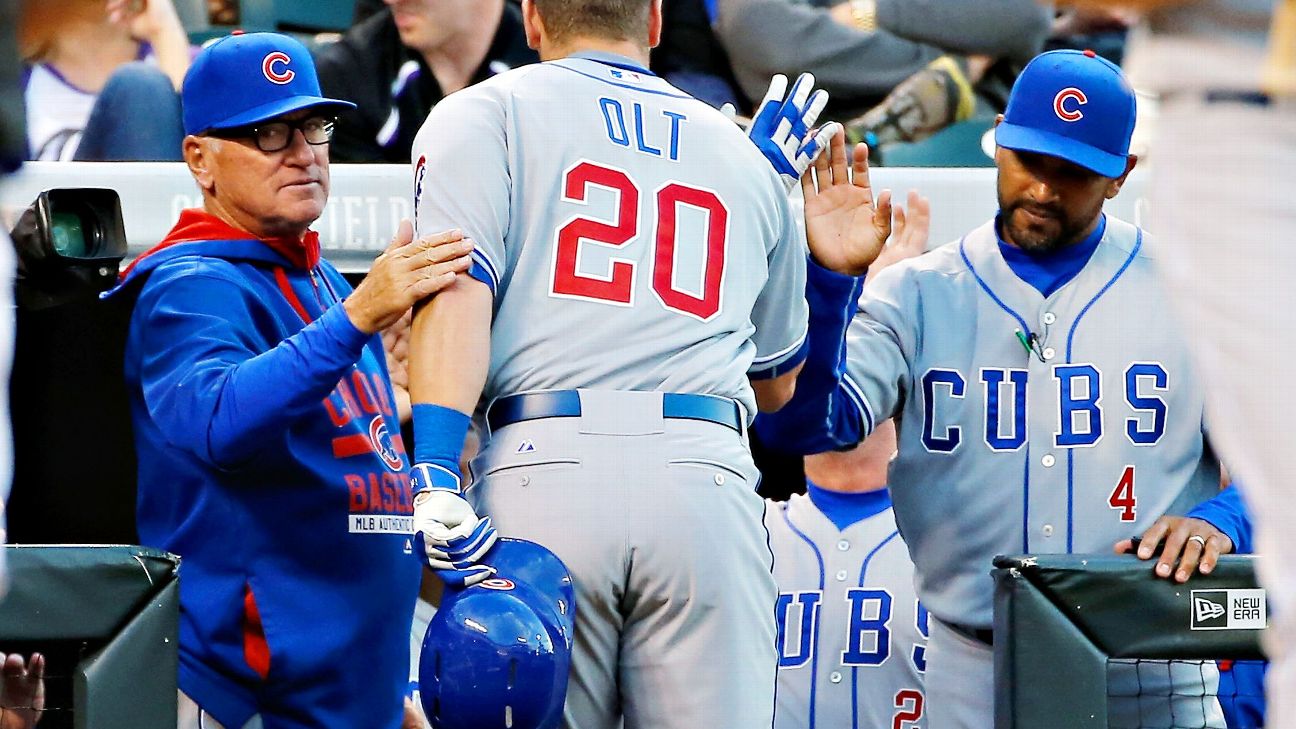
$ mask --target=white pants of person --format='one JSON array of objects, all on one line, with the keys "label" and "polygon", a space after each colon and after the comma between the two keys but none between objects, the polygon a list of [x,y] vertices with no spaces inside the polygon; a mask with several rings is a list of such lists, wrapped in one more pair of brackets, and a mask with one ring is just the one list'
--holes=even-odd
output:
[{"label": "white pants of person", "polygon": [[532,540],[552,550],[570,570],[576,590],[576,630],[564,719],[567,729],[616,729],[624,718],[624,729],[759,729],[772,726],[777,663],[774,610],[777,595],[767,534],[762,523],[764,502],[755,492],[758,474],[752,461],[739,407],[725,399],[735,427],[672,414],[661,393],[581,391],[578,416],[537,417],[532,394],[527,419],[514,422],[489,417],[493,431],[472,466],[474,482],[468,493],[479,514],[490,515],[501,535]]},{"label": "white pants of person", "polygon": [[[178,708],[177,729],[230,729],[219,723],[209,714],[203,710],[188,696],[178,690]],[[240,729],[263,729],[263,724],[259,715],[255,715]]]},{"label": "white pants of person", "polygon": [[1238,479],[1256,525],[1260,572],[1273,612],[1265,644],[1272,663],[1267,677],[1268,727],[1296,728],[1296,528],[1296,467],[1292,415],[1296,410],[1296,252],[1296,98],[1276,99],[1267,104],[1208,100],[1204,94],[1186,92],[1162,102],[1152,156],[1154,167],[1150,204],[1157,255],[1207,383],[1211,383],[1208,402],[1211,436],[1231,473]]}]

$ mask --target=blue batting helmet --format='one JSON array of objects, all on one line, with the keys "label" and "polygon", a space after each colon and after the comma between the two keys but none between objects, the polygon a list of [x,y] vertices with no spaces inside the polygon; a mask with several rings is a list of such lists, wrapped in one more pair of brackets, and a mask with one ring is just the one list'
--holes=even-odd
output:
[{"label": "blue batting helmet", "polygon": [[420,700],[433,729],[554,729],[561,721],[567,686],[574,625],[575,595],[569,571],[555,555],[535,542],[501,537],[481,561],[497,569],[494,577],[461,590],[447,589],[424,638],[419,669]]}]

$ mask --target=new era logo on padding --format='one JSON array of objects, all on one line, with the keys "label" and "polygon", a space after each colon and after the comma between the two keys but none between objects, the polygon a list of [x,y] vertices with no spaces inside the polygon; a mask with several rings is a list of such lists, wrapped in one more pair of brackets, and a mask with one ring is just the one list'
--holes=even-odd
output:
[{"label": "new era logo on padding", "polygon": [[1264,589],[1232,589],[1228,590],[1191,590],[1191,630],[1258,630],[1267,627],[1267,609]]},{"label": "new era logo on padding", "polygon": [[1195,615],[1195,621],[1199,624],[1215,619],[1226,614],[1227,610],[1223,605],[1201,597],[1194,597],[1193,600]]}]

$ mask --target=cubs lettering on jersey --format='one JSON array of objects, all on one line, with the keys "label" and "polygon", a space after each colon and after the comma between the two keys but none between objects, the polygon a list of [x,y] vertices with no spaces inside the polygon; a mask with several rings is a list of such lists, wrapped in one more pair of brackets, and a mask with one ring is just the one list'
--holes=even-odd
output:
[{"label": "cubs lettering on jersey", "polygon": [[[1143,531],[1163,513],[1181,514],[1218,492],[1218,467],[1206,446],[1203,430],[1203,387],[1190,364],[1186,346],[1161,306],[1162,292],[1138,228],[1108,216],[1104,234],[1088,263],[1073,280],[1046,297],[1012,271],[999,251],[993,220],[953,243],[883,270],[866,290],[847,335],[845,372],[833,401],[858,416],[823,420],[836,430],[825,439],[822,426],[805,420],[778,426],[780,437],[791,447],[846,445],[863,438],[880,419],[899,414],[899,452],[889,474],[896,515],[916,563],[918,591],[927,607],[941,620],[981,628],[991,627],[992,592],[985,578],[995,554],[1108,551],[1115,542]],[[772,415],[775,421],[828,410],[796,406]],[[958,533],[957,545],[944,535]]]},{"label": "cubs lettering on jersey", "polygon": [[925,697],[923,691],[928,614],[915,595],[912,565],[888,504],[881,511],[840,531],[805,495],[795,495],[786,503],[769,503],[765,519],[775,557],[775,576],[780,592],[776,608],[779,654],[776,729],[834,729],[854,727],[881,727],[885,729],[918,729],[924,726]]}]

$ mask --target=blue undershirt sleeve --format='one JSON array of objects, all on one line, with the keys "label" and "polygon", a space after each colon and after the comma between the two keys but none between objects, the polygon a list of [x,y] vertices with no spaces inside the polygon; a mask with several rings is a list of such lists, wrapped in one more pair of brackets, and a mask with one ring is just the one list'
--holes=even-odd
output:
[{"label": "blue undershirt sleeve", "polygon": [[353,325],[341,305],[334,305],[319,318],[291,336],[266,349],[266,333],[274,329],[272,312],[251,292],[232,280],[193,272],[141,293],[132,327],[140,341],[140,378],[146,407],[170,442],[221,468],[234,468],[254,456],[262,443],[276,440],[268,437],[319,407],[345,372],[359,360],[364,346],[372,339]]},{"label": "blue undershirt sleeve", "polygon": [[855,314],[864,279],[836,273],[819,265],[812,258],[807,262],[806,297],[809,307],[806,362],[798,376],[793,398],[777,412],[758,415],[754,426],[763,446],[780,451],[807,454],[836,450],[856,444],[867,435],[860,426],[864,420],[853,400],[847,396],[843,382],[846,366],[846,331]]},{"label": "blue undershirt sleeve", "polygon": [[1235,554],[1251,554],[1254,550],[1251,519],[1235,483],[1230,485],[1216,496],[1194,507],[1186,516],[1205,521],[1226,534],[1232,540]]}]

